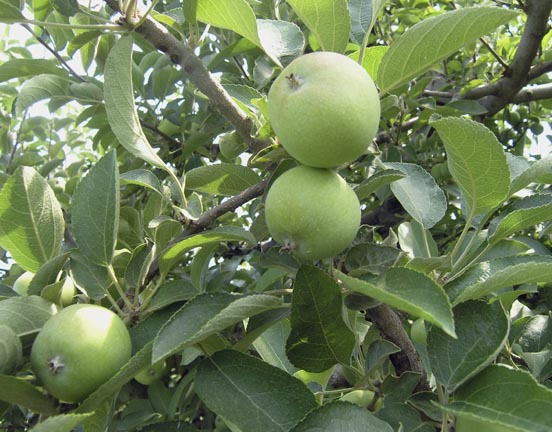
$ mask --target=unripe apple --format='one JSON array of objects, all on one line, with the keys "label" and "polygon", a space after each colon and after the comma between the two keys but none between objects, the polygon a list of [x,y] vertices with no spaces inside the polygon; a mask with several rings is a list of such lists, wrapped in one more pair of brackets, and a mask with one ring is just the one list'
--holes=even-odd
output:
[{"label": "unripe apple", "polygon": [[275,80],[268,94],[268,109],[271,126],[286,151],[303,165],[326,168],[335,167],[354,160],[364,153],[376,134],[380,118],[380,103],[378,93],[373,81],[365,69],[348,57],[341,54],[330,52],[315,52],[298,57],[287,66]]},{"label": "unripe apple", "polygon": [[15,281],[13,285],[12,289],[20,295],[23,296],[27,295],[28,289],[31,282],[34,276],[34,273],[27,271],[19,276]]},{"label": "unripe apple", "polygon": [[73,304],[63,309],[47,321],[34,341],[31,352],[31,365],[42,385],[52,395],[62,401],[71,403],[80,402],[109,379],[130,359],[132,349],[130,335],[123,321],[109,309],[89,304]]},{"label": "unripe apple", "polygon": [[277,178],[268,191],[265,204],[265,214],[267,226],[272,238],[297,256],[304,259],[321,259],[331,257],[339,253],[349,246],[355,237],[359,227],[361,214],[359,201],[354,191],[335,171],[325,169],[297,166],[287,171]]}]

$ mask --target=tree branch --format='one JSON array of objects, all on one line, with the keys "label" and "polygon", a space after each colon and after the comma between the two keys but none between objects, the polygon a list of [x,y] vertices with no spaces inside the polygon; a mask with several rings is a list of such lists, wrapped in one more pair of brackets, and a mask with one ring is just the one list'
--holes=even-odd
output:
[{"label": "tree branch", "polygon": [[411,371],[421,374],[421,378],[416,388],[417,391],[426,391],[430,389],[427,374],[418,352],[404,329],[402,322],[398,315],[387,305],[382,304],[374,308],[366,310],[366,318],[373,322],[384,338],[398,346],[401,350],[400,352],[389,356],[398,375],[400,375],[404,372]]},{"label": "tree branch", "polygon": [[520,103],[552,98],[552,82],[547,84],[540,85],[534,86],[528,86],[523,88],[513,97],[511,101],[516,103]]},{"label": "tree branch", "polygon": [[[254,153],[266,146],[266,142],[252,137],[253,122],[249,116],[240,108],[217,80],[213,76],[194,52],[190,46],[174,37],[164,26],[148,16],[144,21],[135,31],[141,35],[157,49],[168,55],[173,63],[180,66],[188,75],[190,80],[199,90],[205,94],[213,105],[234,127],[240,136]],[[104,0],[114,11],[119,11],[117,0]]]},{"label": "tree branch", "polygon": [[548,21],[552,8],[552,0],[528,0],[525,5],[525,10],[527,17],[525,29],[511,65],[502,77],[495,83],[468,91],[463,95],[463,99],[477,99],[488,111],[486,115],[493,115],[510,103],[518,93],[531,79],[531,65],[540,50],[542,39],[549,30]]}]

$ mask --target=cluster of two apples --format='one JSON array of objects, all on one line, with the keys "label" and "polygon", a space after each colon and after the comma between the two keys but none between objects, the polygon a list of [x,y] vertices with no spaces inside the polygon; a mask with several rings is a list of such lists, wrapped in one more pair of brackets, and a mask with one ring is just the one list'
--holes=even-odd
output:
[{"label": "cluster of two apples", "polygon": [[329,52],[316,52],[301,56],[290,63],[275,80],[268,94],[268,107],[271,124],[281,144],[300,164],[279,176],[269,189],[265,202],[265,215],[268,229],[273,239],[300,258],[314,260],[332,257],[346,249],[353,241],[359,228],[361,214],[359,201],[354,191],[335,170],[339,166],[354,161],[364,153],[377,132],[380,116],[380,104],[377,90],[369,74],[357,63],[345,55]]}]

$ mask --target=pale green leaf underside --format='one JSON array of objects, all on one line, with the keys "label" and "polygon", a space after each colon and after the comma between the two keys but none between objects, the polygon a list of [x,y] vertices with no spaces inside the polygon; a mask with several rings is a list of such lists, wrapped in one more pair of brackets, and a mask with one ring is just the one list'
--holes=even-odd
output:
[{"label": "pale green leaf underside", "polygon": [[70,82],[67,78],[58,75],[46,74],[40,74],[26,80],[19,92],[16,102],[16,109],[19,116],[28,108],[35,103],[42,100],[61,98],[69,101],[68,93]]},{"label": "pale green leaf underside", "polygon": [[552,220],[552,196],[541,194],[530,196],[519,201],[514,203],[514,209],[501,218],[497,225],[492,227],[493,229],[489,229],[489,242],[493,244],[519,231],[536,225],[544,221]]},{"label": "pale green leaf underside", "polygon": [[445,285],[446,292],[455,305],[467,300],[480,298],[503,288],[526,283],[552,282],[552,256],[514,256],[482,262],[475,265],[458,278]]},{"label": "pale green leaf underside", "polygon": [[341,53],[345,51],[349,38],[351,26],[351,21],[346,0],[287,0],[299,17],[314,35],[324,51],[333,51]]},{"label": "pale green leaf underside", "polygon": [[487,213],[499,205],[507,198],[510,187],[510,172],[506,156],[502,146],[493,133],[482,124],[463,118],[456,118],[450,117],[438,120],[431,123],[438,133],[444,144],[447,154],[450,173],[459,186],[472,216]]},{"label": "pale green leaf underside", "polygon": [[338,277],[349,290],[370,296],[390,306],[406,312],[415,317],[422,318],[434,324],[451,336],[455,337],[454,323],[451,305],[443,289],[428,277],[411,269],[395,267],[390,269],[374,284],[350,277],[340,272],[336,272]]},{"label": "pale green leaf underside", "polygon": [[391,190],[407,212],[426,229],[431,228],[444,217],[447,207],[447,201],[444,193],[430,174],[418,165],[406,163],[386,163],[385,166],[391,169],[401,171],[406,177],[390,184]]},{"label": "pale green leaf underside", "polygon": [[528,432],[549,432],[552,421],[552,391],[541,385],[526,371],[501,365],[493,365],[488,367],[459,389],[454,396],[454,401],[444,408],[448,411],[455,414],[466,414],[472,417],[489,421],[507,427],[511,427]]},{"label": "pale green leaf underside", "polygon": [[433,327],[428,334],[427,349],[432,371],[437,381],[445,386],[448,391],[452,392],[494,360],[506,341],[509,331],[509,320],[500,302],[488,303],[480,301],[472,301],[460,305],[453,310],[454,314],[457,339],[453,339],[438,328]]},{"label": "pale green leaf underside", "polygon": [[113,257],[116,242],[119,223],[119,177],[115,152],[113,151],[101,159],[92,167],[87,175],[81,181],[75,191],[72,202],[72,224],[73,234],[82,254],[86,256],[89,260],[98,265],[109,265]]},{"label": "pale green leaf underside", "polygon": [[182,350],[186,346],[190,346],[202,341],[209,336],[225,329],[231,325],[262,312],[281,306],[281,301],[276,297],[262,294],[245,296],[221,293],[217,294],[208,294],[196,296],[171,317],[159,332],[155,340],[153,350],[153,362],[157,361]]},{"label": "pale green leaf underside", "polygon": [[520,190],[531,183],[552,183],[552,156],[548,156],[534,162],[524,171],[518,176],[513,179],[511,184],[510,195]]},{"label": "pale green leaf underside", "polygon": [[277,367],[271,366],[261,360],[233,350],[217,351],[213,356],[204,360],[199,366],[194,384],[197,394],[209,408],[234,424],[242,431],[287,432],[309,412],[317,407],[313,394],[302,382]]},{"label": "pale green leaf underside", "polygon": [[496,7],[467,7],[448,12],[422,21],[410,28],[393,43],[383,59],[379,69],[377,81],[382,91],[387,92],[412,79],[419,76],[431,68],[431,66],[463,47],[511,20],[518,14],[513,11]]},{"label": "pale green leaf underside", "polygon": [[4,185],[0,192],[0,246],[8,251],[17,264],[28,271],[36,272],[42,264],[60,253],[64,234],[65,224],[61,207],[48,183],[33,167],[19,167]]},{"label": "pale green leaf underside", "polygon": [[133,38],[131,34],[120,38],[118,42],[113,46],[106,60],[104,88],[105,106],[110,127],[120,143],[130,154],[140,158],[152,165],[166,171],[171,172],[150,145],[142,129],[134,101],[132,78],[132,50]]}]

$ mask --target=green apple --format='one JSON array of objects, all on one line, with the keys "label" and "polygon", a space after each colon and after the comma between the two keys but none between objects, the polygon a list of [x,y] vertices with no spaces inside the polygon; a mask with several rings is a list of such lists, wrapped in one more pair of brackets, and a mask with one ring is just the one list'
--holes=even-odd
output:
[{"label": "green apple", "polygon": [[62,280],[44,287],[41,293],[42,297],[54,303],[59,304],[64,307],[68,306],[73,303],[74,297],[76,293],[76,288],[73,279],[69,276],[68,276]]},{"label": "green apple", "polygon": [[15,281],[12,287],[13,290],[22,296],[26,296],[28,291],[29,286],[34,276],[34,273],[27,271],[19,276]]},{"label": "green apple", "polygon": [[144,368],[135,376],[135,380],[144,385],[150,385],[154,382],[163,377],[167,369],[166,361],[163,359],[152,364]]},{"label": "green apple", "polygon": [[131,355],[131,340],[127,328],[121,319],[107,308],[88,304],[74,304],[63,309],[47,321],[33,343],[31,354],[31,365],[42,385],[48,392],[61,401],[73,403],[82,401],[110,378],[128,361]]},{"label": "green apple", "polygon": [[359,228],[361,214],[359,201],[354,191],[335,171],[325,169],[297,166],[287,171],[275,180],[267,194],[265,204],[265,214],[267,226],[272,238],[297,256],[304,259],[323,259],[337,255],[351,244]]},{"label": "green apple", "polygon": [[358,389],[347,393],[340,398],[341,401],[349,402],[355,404],[364,408],[368,407],[374,398],[375,394],[373,391],[365,389]]},{"label": "green apple", "polygon": [[302,164],[314,167],[330,168],[355,160],[365,152],[377,133],[380,117],[380,103],[378,93],[373,81],[365,69],[348,57],[341,54],[330,52],[315,52],[298,57],[285,68],[272,84],[268,96],[268,111],[271,125],[280,142],[287,152]]}]

